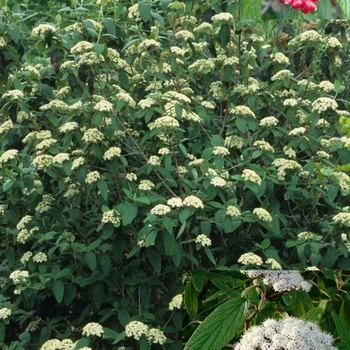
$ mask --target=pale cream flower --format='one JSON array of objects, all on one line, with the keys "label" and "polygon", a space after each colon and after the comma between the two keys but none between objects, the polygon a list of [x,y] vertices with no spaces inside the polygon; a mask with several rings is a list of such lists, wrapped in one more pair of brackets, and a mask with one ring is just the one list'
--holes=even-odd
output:
[{"label": "pale cream flower", "polygon": [[258,266],[263,264],[261,257],[253,253],[243,253],[238,260],[238,262],[243,264],[244,265],[258,265]]},{"label": "pale cream flower", "polygon": [[248,181],[250,181],[255,183],[259,185],[261,184],[262,180],[258,174],[254,171],[250,169],[244,169],[242,175],[243,180]]},{"label": "pale cream flower", "polygon": [[156,215],[162,216],[165,215],[171,211],[171,208],[169,206],[161,204],[159,204],[157,205],[151,209],[150,213]]},{"label": "pale cream flower", "polygon": [[0,163],[5,163],[12,159],[15,159],[18,153],[18,150],[14,149],[12,149],[5,151],[0,157]]},{"label": "pale cream flower", "polygon": [[183,298],[182,294],[177,294],[179,295],[174,296],[170,302],[168,308],[170,309],[168,310],[181,309],[182,304],[183,300]]},{"label": "pale cream flower", "polygon": [[229,150],[225,147],[221,146],[215,146],[213,151],[213,155],[218,155],[223,156],[228,155],[230,154]]},{"label": "pale cream flower", "polygon": [[87,324],[83,327],[82,335],[89,337],[90,336],[95,336],[102,337],[102,335],[104,332],[103,328],[99,323],[93,322],[91,322]]},{"label": "pale cream flower", "polygon": [[196,237],[195,243],[200,244],[202,247],[207,246],[211,246],[211,239],[204,234],[201,234]]},{"label": "pale cream flower", "polygon": [[253,214],[255,214],[259,220],[261,220],[265,222],[272,222],[272,217],[268,211],[263,208],[256,208],[253,210]]},{"label": "pale cream flower", "polygon": [[104,153],[103,158],[105,160],[113,160],[111,159],[116,158],[120,157],[121,153],[121,149],[118,147],[111,147]]},{"label": "pale cream flower", "polygon": [[92,171],[88,173],[86,177],[85,181],[87,184],[91,184],[97,181],[101,178],[101,176],[99,172],[97,171]]},{"label": "pale cream flower", "polygon": [[233,206],[228,206],[226,209],[226,214],[229,216],[233,217],[237,217],[241,216],[241,212],[237,207]]},{"label": "pale cream flower", "polygon": [[179,208],[183,206],[183,202],[181,198],[175,197],[168,199],[167,202],[168,205],[173,208]]},{"label": "pale cream flower", "polygon": [[146,335],[146,338],[149,344],[158,344],[162,345],[166,343],[167,338],[166,337],[162,331],[156,328],[153,328],[149,329]]},{"label": "pale cream flower", "polygon": [[187,197],[183,200],[183,205],[186,206],[191,206],[191,207],[203,209],[204,207],[203,202],[197,197],[193,195],[191,195]]},{"label": "pale cream flower", "polygon": [[141,190],[147,191],[151,190],[151,189],[156,186],[150,181],[148,180],[141,180],[139,186],[138,184],[138,189]]},{"label": "pale cream flower", "polygon": [[132,337],[137,340],[141,340],[140,339],[142,335],[146,335],[148,332],[148,326],[145,324],[139,321],[130,321],[125,327],[125,335],[128,337]]}]

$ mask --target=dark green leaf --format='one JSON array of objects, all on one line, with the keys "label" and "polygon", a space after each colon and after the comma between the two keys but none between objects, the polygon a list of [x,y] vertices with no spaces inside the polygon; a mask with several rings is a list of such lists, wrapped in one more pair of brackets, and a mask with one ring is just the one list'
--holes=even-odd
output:
[{"label": "dark green leaf", "polygon": [[87,266],[91,269],[89,270],[94,271],[96,270],[97,262],[96,256],[94,252],[90,251],[85,254],[85,259]]},{"label": "dark green leaf", "polygon": [[53,282],[52,289],[52,290],[57,302],[60,303],[62,302],[64,293],[64,285],[62,281],[60,280],[56,280]]},{"label": "dark green leaf", "polygon": [[221,350],[243,327],[245,319],[244,314],[244,305],[245,299],[236,298],[227,301],[215,309],[200,325],[195,331],[185,346],[184,350]]},{"label": "dark green leaf", "polygon": [[187,313],[189,314],[192,319],[196,317],[198,310],[198,294],[196,290],[193,286],[192,283],[187,283],[185,287],[184,294],[184,302]]}]

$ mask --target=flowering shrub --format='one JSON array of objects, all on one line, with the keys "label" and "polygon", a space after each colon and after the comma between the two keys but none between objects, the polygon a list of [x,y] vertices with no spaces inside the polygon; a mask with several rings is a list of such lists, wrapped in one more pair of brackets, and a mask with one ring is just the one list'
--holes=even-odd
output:
[{"label": "flowering shrub", "polygon": [[[339,22],[341,32],[325,34],[325,24],[295,23],[295,30],[287,41],[280,39],[280,23],[245,22],[241,16],[241,2],[144,2],[75,0],[64,7],[56,9],[54,1],[33,10],[28,2],[16,13],[17,3],[13,8],[3,5],[0,32],[1,123],[0,128],[0,213],[2,270],[0,307],[11,310],[0,322],[0,341],[9,348],[28,349],[51,348],[178,349],[182,347],[180,302],[173,299],[181,293],[181,270],[199,268],[236,269],[246,265],[294,269],[309,266],[349,269],[348,204],[349,184],[347,138],[339,129],[339,118],[348,116],[348,23]],[[134,322],[143,323],[141,330],[129,331]]]},{"label": "flowering shrub", "polygon": [[[342,288],[348,284],[349,277],[347,273],[328,271],[321,272],[307,271],[302,274],[298,271],[252,270],[222,274],[201,270],[195,270],[185,274],[185,287],[184,300],[186,308],[184,315],[184,332],[185,350],[256,349],[278,349],[285,350],[293,348],[302,350],[323,349],[346,349],[350,346],[349,329],[349,317],[345,311],[349,306],[349,299],[345,301],[341,295],[349,292],[348,287]],[[326,295],[325,290],[333,292]]]}]

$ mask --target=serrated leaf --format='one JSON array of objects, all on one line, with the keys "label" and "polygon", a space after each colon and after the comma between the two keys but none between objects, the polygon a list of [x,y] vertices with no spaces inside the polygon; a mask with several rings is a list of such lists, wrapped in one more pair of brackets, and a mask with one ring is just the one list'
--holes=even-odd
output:
[{"label": "serrated leaf", "polygon": [[299,9],[297,10],[294,9],[288,5],[285,5],[284,8],[284,18],[287,19],[301,19],[302,17],[302,13]]},{"label": "serrated leaf", "polygon": [[244,299],[236,298],[227,301],[215,309],[202,323],[195,331],[185,346],[184,350],[220,350],[234,337],[236,333],[242,330],[245,321],[244,312]]},{"label": "serrated leaf", "polygon": [[53,293],[55,297],[57,302],[60,303],[62,302],[64,293],[64,285],[62,281],[60,280],[55,280],[53,283],[52,287]]}]

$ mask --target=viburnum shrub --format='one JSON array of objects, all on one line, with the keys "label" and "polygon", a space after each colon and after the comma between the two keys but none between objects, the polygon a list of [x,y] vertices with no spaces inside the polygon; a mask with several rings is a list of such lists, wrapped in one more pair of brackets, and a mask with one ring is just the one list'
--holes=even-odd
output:
[{"label": "viburnum shrub", "polygon": [[311,11],[315,11],[317,8],[316,2],[318,2],[321,0],[279,0],[280,2],[284,4],[289,5],[294,9],[301,9],[302,12],[306,14],[310,13]]},{"label": "viburnum shrub", "polygon": [[[221,273],[200,269],[192,271],[186,271],[184,275],[184,301],[185,305],[183,338],[186,350],[253,349],[251,350],[273,349],[288,350],[293,348],[307,350],[321,349],[325,350],[342,349],[348,348],[350,344],[349,333],[349,317],[346,311],[349,306],[349,299],[343,297],[350,292],[348,287],[349,277],[346,272],[332,271],[305,271],[301,273],[295,270],[243,270],[238,272]],[[325,296],[325,290],[332,291]]]}]

